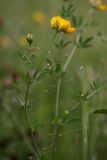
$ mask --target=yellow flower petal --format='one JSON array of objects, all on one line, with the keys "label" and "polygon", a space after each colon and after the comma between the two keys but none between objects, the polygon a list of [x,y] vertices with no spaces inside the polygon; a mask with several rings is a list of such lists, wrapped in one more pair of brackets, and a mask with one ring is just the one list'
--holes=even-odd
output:
[{"label": "yellow flower petal", "polygon": [[58,25],[61,19],[61,17],[59,16],[55,16],[57,17],[53,17],[51,20],[51,27],[54,28],[58,28]]},{"label": "yellow flower petal", "polygon": [[66,29],[70,27],[70,22],[67,20],[63,19],[59,22],[58,27],[58,29],[61,30],[61,29],[65,31]]},{"label": "yellow flower petal", "polygon": [[73,33],[77,30],[73,27],[71,27],[67,29],[66,32],[67,33]]}]

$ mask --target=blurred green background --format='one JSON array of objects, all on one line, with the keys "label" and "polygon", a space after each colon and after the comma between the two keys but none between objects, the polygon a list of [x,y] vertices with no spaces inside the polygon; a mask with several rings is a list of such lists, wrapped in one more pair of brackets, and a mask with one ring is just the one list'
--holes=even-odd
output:
[{"label": "blurred green background", "polygon": [[[23,108],[22,109],[16,100],[17,94],[23,97],[26,89],[24,78],[27,69],[19,57],[18,52],[24,53],[28,52],[27,48],[28,46],[25,37],[28,33],[32,33],[34,36],[34,41],[33,45],[36,46],[34,50],[39,54],[48,44],[53,35],[53,31],[50,26],[50,18],[53,16],[59,15],[63,4],[63,0],[12,0],[9,1],[5,0],[0,0],[0,160],[22,160],[27,159],[32,155],[30,142],[31,138],[30,133],[25,131],[26,125]],[[84,86],[94,81],[102,88],[99,92],[90,99],[88,103],[90,122],[89,136],[90,140],[90,148],[92,160],[107,160],[107,115],[93,114],[93,111],[97,109],[107,108],[107,44],[107,11],[104,12],[95,12],[92,18],[100,24],[88,30],[84,35],[85,37],[88,35],[94,36],[93,47],[85,49],[78,49],[68,69],[68,73],[62,85],[60,103],[60,114],[70,107],[72,107],[78,102],[77,95],[79,88],[84,88]],[[30,122],[32,128],[38,128],[34,132],[37,142],[42,151],[49,154],[50,150],[51,133],[52,125],[52,119],[54,114],[56,89],[57,77],[48,76],[36,84],[34,83],[30,91],[29,98],[33,106],[28,111],[28,115]],[[56,160],[82,160],[82,140],[81,107],[69,114],[71,122],[61,128],[58,140]],[[83,18],[87,14],[89,7],[89,2],[85,0],[76,1],[76,6],[75,15],[78,17],[82,16]],[[70,45],[60,53],[62,57],[70,52],[72,45]],[[52,51],[56,57],[59,51],[58,52],[54,45]],[[65,39],[69,39],[72,40],[72,36],[65,36]],[[35,57],[34,64],[36,67],[37,60]],[[102,36],[98,36],[100,32]],[[56,41],[60,38],[59,36]]]}]

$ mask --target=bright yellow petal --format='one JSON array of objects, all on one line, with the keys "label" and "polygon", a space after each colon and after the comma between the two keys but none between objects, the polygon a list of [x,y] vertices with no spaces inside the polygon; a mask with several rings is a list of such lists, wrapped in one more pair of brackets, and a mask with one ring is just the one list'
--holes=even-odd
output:
[{"label": "bright yellow petal", "polygon": [[55,16],[57,17],[52,17],[51,20],[51,27],[54,28],[58,28],[58,24],[61,19],[61,17],[59,16]]},{"label": "bright yellow petal", "polygon": [[71,27],[67,29],[66,32],[67,33],[73,33],[77,30],[73,27]]}]

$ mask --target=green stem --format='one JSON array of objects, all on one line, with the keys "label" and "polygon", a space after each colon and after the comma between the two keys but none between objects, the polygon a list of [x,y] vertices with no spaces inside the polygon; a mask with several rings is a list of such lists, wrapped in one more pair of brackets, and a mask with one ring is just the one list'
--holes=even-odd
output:
[{"label": "green stem", "polygon": [[37,64],[37,68],[32,77],[31,80],[32,81],[35,79],[38,73],[43,62],[47,54],[50,50],[54,41],[56,37],[58,32],[56,31],[53,36],[51,41],[50,42],[48,47],[42,56],[40,61],[38,65]]},{"label": "green stem", "polygon": [[86,114],[87,114],[87,102],[83,102],[82,107],[82,121],[83,135],[83,160],[87,160],[88,156],[88,119],[86,118],[88,118]]},{"label": "green stem", "polygon": [[[41,158],[41,154],[36,143],[35,138],[31,130],[30,125],[27,114],[27,104],[29,91],[30,85],[31,84],[29,80],[28,82],[26,91],[25,100],[24,109],[25,117],[28,128],[31,133],[31,135],[34,145],[35,149],[37,153],[37,155],[39,158],[40,160]],[[35,158],[37,158],[36,156]]]},{"label": "green stem", "polygon": [[57,84],[57,89],[56,100],[56,104],[55,117],[57,118],[58,117],[59,107],[59,102],[60,92],[61,86],[62,78],[60,77]]},{"label": "green stem", "polygon": [[83,102],[82,111],[82,121],[83,135],[83,160],[91,160],[91,152],[90,148],[89,133],[89,120],[88,109],[88,105],[87,101],[85,102]]},{"label": "green stem", "polygon": [[[60,94],[62,79],[62,78],[61,76],[58,80],[57,87],[56,100],[55,115],[56,122],[54,126],[53,133],[52,145],[51,152],[50,160],[53,160],[54,158],[54,154],[56,150],[56,145],[58,128],[59,128],[57,122],[59,110],[59,102]],[[81,34],[83,32],[81,32],[84,28],[85,24],[87,23],[87,19],[85,19],[84,22],[80,28],[76,38],[76,42],[73,48],[66,61],[62,69],[62,73],[66,71],[67,68],[70,63],[73,56],[77,49],[79,40],[80,40]],[[88,16],[92,15],[92,8],[89,12],[87,17],[90,17]]]},{"label": "green stem", "polygon": [[57,122],[58,118],[59,108],[59,102],[60,92],[61,86],[62,78],[60,78],[58,79],[57,88],[56,98],[55,111],[55,123],[53,131],[52,143],[51,147],[51,151],[50,160],[53,160],[54,158],[54,154],[56,151],[56,143],[57,139],[58,129],[59,127]]},{"label": "green stem", "polygon": [[[51,155],[50,160],[53,160],[54,156],[53,156],[55,152],[56,148],[56,143],[57,139],[58,129],[59,128],[57,122],[59,110],[59,102],[60,94],[62,79],[62,78],[61,76],[58,80],[57,87],[56,99],[55,112],[55,120],[56,120],[53,131],[52,145],[51,150]],[[74,45],[74,46],[65,63],[62,69],[62,72],[65,72],[74,54],[77,48],[77,44],[80,37],[80,33],[78,33],[76,40],[76,45]]]},{"label": "green stem", "polygon": [[67,67],[69,64],[71,60],[73,55],[75,52],[77,48],[77,46],[76,44],[73,48],[73,49],[66,62],[64,65],[63,69],[61,70],[64,72],[65,72]]},{"label": "green stem", "polygon": [[82,33],[78,33],[76,39],[76,43],[73,48],[66,61],[62,69],[62,72],[65,72],[67,68],[70,63],[73,56],[78,46],[78,42],[80,38],[81,34]]},{"label": "green stem", "polygon": [[51,41],[50,41],[49,45],[46,50],[42,56],[37,68],[38,69],[39,69],[45,58],[47,54],[50,50],[55,39],[58,32],[56,31],[53,36]]}]

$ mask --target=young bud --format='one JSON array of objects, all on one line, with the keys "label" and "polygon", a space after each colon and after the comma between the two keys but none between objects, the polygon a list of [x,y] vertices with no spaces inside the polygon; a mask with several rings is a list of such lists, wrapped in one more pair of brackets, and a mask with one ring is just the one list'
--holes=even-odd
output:
[{"label": "young bud", "polygon": [[31,45],[33,41],[33,36],[30,32],[29,34],[27,34],[26,38],[27,42]]}]

